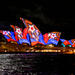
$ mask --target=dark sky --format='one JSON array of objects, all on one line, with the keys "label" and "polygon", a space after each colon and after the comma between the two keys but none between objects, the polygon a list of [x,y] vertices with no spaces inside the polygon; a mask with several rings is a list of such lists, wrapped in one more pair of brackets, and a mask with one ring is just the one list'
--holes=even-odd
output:
[{"label": "dark sky", "polygon": [[67,3],[67,4],[63,2],[59,3],[53,2],[53,3],[46,0],[46,1],[44,0],[43,2],[42,0],[38,1],[15,1],[9,0],[11,1],[6,0],[8,1],[4,1],[0,3],[0,29],[4,29],[11,30],[9,27],[10,24],[17,24],[19,27],[20,25],[19,17],[22,17],[27,19],[33,22],[40,30],[43,34],[47,32],[55,31],[59,31],[62,32],[61,38],[67,39],[71,39],[75,38],[75,30],[74,32],[75,28],[74,26],[75,24],[75,16],[73,7],[74,7],[72,3],[72,5]]}]

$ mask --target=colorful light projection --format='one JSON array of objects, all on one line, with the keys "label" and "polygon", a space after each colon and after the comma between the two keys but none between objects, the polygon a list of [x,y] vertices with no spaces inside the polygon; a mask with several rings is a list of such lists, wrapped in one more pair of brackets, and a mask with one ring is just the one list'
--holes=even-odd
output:
[{"label": "colorful light projection", "polygon": [[52,44],[57,45],[59,41],[61,33],[59,32],[49,32],[51,33],[46,33],[43,35],[45,43],[47,44],[45,45]]},{"label": "colorful light projection", "polygon": [[14,29],[13,30],[13,31],[0,30],[0,32],[3,36],[4,34],[4,36],[7,40],[9,42],[13,41],[17,43],[17,44],[21,44],[25,43],[30,45],[33,46],[38,45],[36,44],[48,45],[52,44],[57,46],[60,39],[61,43],[62,41],[61,45],[64,47],[68,46],[69,47],[75,47],[75,39],[68,40],[62,39],[60,38],[61,32],[53,32],[45,33],[43,36],[42,34],[38,28],[37,28],[35,24],[34,24],[30,21],[26,19],[20,17],[20,20],[24,23],[25,27],[24,29],[21,28],[17,26],[11,25],[9,26]]}]

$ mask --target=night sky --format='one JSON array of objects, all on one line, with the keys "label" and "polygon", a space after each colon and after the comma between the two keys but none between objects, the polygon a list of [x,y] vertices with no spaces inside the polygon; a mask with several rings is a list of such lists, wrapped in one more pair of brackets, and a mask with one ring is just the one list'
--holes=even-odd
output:
[{"label": "night sky", "polygon": [[[55,3],[57,2],[53,3],[46,0],[46,1],[39,0],[41,1],[31,1],[27,0],[29,1],[4,1],[0,3],[0,29],[9,30],[13,30],[10,28],[10,24],[18,25],[19,27],[23,27],[20,25],[21,21],[20,22],[19,17],[22,17],[27,19],[31,21],[39,28],[42,33],[42,34],[53,31],[58,31],[62,32],[61,37],[61,38],[68,39],[74,39],[75,37],[75,27],[74,29],[75,21],[75,17],[74,13],[73,4],[72,5],[67,3],[67,4],[63,2],[64,3],[60,2],[62,3]],[[24,28],[24,25],[23,26]]]}]

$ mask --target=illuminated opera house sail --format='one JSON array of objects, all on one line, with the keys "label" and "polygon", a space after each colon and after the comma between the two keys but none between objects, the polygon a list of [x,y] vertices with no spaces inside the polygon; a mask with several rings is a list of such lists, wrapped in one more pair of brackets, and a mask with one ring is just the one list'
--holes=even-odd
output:
[{"label": "illuminated opera house sail", "polygon": [[[24,29],[23,29],[16,25],[10,25],[10,26],[13,30],[14,31],[0,30],[0,32],[4,37],[7,41],[6,44],[1,44],[0,49],[1,49],[0,52],[4,50],[4,52],[18,52],[16,51],[21,52],[19,51],[24,52],[64,52],[62,53],[66,52],[73,53],[75,52],[74,48],[75,46],[75,39],[68,40],[60,38],[61,34],[61,32],[50,32],[43,34],[41,32],[36,26],[35,24],[34,24],[30,21],[26,19],[20,17],[20,19],[23,23],[24,25]],[[60,47],[59,45],[59,40],[61,43]]]}]

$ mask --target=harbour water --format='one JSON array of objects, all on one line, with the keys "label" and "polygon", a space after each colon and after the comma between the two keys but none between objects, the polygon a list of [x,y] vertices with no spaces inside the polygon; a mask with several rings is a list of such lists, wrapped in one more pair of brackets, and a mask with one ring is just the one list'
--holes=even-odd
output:
[{"label": "harbour water", "polygon": [[73,54],[69,54],[55,53],[48,53],[50,52],[46,53],[48,52],[44,53],[39,53],[39,52],[37,53],[1,53],[0,56],[0,75],[75,75],[75,55]]}]

